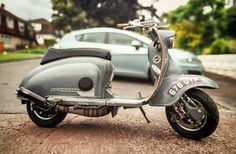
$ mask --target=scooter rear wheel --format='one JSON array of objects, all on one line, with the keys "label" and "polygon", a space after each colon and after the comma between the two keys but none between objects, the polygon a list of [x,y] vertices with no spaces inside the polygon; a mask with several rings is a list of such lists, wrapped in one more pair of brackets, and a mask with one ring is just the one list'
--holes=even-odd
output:
[{"label": "scooter rear wheel", "polygon": [[[186,93],[189,98],[196,104],[200,107],[202,107],[204,112],[205,112],[204,118],[200,122],[195,124],[191,119],[189,123],[188,119],[189,120],[188,118],[178,117],[178,114],[174,108],[175,107],[177,107],[174,105],[166,107],[166,113],[167,119],[171,126],[176,132],[185,137],[196,140],[202,139],[207,137],[213,133],[216,129],[218,125],[219,121],[219,115],[217,107],[215,103],[208,94],[198,89],[192,89],[186,92]],[[188,114],[187,111],[186,114]]]},{"label": "scooter rear wheel", "polygon": [[29,102],[25,105],[27,106],[27,111],[30,118],[35,124],[41,127],[53,127],[57,125],[64,120],[67,114],[66,112],[57,111],[53,110],[51,110],[47,112],[44,111],[39,108],[37,108],[34,102]]}]

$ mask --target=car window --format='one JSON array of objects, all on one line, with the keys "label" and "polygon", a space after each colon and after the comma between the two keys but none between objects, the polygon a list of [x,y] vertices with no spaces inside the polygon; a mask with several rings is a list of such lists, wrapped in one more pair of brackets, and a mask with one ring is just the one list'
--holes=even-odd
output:
[{"label": "car window", "polygon": [[82,40],[82,36],[84,35],[80,34],[82,35],[76,35],[75,38],[77,41],[81,41]]},{"label": "car window", "polygon": [[85,42],[91,42],[100,43],[104,43],[105,37],[105,33],[97,32],[99,33],[91,33],[83,34],[83,38],[82,35],[80,38],[79,35],[77,39],[76,37],[77,40],[80,39],[80,41]]},{"label": "car window", "polygon": [[125,45],[131,45],[131,43],[134,39],[135,41],[135,39],[129,36],[123,34],[115,33],[109,33],[109,38],[108,43],[110,44]]}]

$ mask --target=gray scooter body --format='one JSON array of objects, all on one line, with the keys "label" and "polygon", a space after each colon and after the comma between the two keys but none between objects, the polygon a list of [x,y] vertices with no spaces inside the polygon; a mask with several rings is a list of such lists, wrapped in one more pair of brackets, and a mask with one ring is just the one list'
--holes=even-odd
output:
[{"label": "gray scooter body", "polygon": [[[50,95],[71,96],[76,96],[102,98],[111,98],[112,94],[108,91],[110,87],[113,72],[114,72],[113,66],[109,60],[104,59],[96,57],[72,57],[58,60],[39,66],[26,75],[19,87],[23,87],[43,97],[46,97]],[[80,80],[86,76],[92,80],[93,84],[91,89],[87,91],[81,90],[78,85]]]}]

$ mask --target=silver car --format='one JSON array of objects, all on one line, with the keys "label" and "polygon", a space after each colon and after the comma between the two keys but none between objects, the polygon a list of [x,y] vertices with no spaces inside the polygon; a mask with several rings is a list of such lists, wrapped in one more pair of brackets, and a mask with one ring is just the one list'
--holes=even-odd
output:
[{"label": "silver car", "polygon": [[[148,61],[147,51],[148,46],[152,41],[148,38],[140,34],[134,32],[112,28],[91,28],[88,29],[73,31],[67,34],[62,38],[60,42],[54,45],[54,47],[59,48],[77,48],[90,47],[101,48],[110,50],[112,57],[112,63],[115,67],[116,75],[133,77],[144,78],[150,78],[150,65]],[[170,54],[174,60],[182,69],[183,73],[188,74],[188,73],[197,74],[202,74],[203,70],[203,67],[200,60],[195,55],[188,52],[175,49],[169,49]]]}]

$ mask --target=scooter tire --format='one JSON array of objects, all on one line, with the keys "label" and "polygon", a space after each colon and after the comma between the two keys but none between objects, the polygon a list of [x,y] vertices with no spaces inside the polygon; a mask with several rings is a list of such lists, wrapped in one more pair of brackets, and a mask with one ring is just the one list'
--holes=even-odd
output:
[{"label": "scooter tire", "polygon": [[188,91],[185,93],[189,96],[187,97],[193,98],[199,101],[207,112],[207,117],[205,125],[200,129],[195,131],[189,130],[183,129],[185,128],[180,127],[178,123],[173,121],[171,118],[172,117],[173,107],[171,106],[166,107],[166,115],[167,119],[171,126],[176,132],[185,137],[188,138],[195,140],[199,140],[207,137],[211,135],[216,129],[219,123],[219,114],[218,109],[215,102],[214,101],[209,95],[202,91],[198,89],[192,89]]},{"label": "scooter tire", "polygon": [[32,107],[32,102],[29,102],[26,104],[27,112],[30,118],[37,126],[41,127],[50,128],[50,127],[54,127],[60,123],[64,120],[67,114],[66,112],[56,111],[56,113],[52,118],[48,119],[44,119],[39,117],[36,113]]}]

